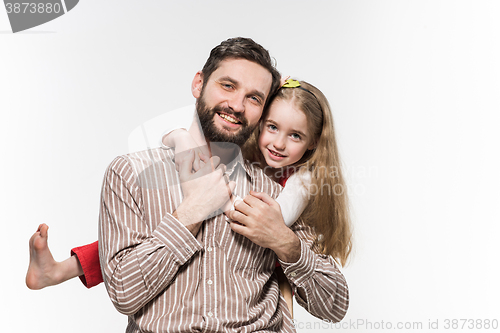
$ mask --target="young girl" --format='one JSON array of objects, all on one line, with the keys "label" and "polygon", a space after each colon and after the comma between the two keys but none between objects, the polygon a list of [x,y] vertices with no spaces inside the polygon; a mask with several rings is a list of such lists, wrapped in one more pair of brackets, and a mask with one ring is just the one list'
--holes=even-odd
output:
[{"label": "young girl", "polygon": [[[351,251],[351,235],[346,188],[341,171],[331,111],[326,98],[317,88],[303,81],[287,80],[285,84],[280,88],[265,111],[260,124],[243,148],[244,157],[264,169],[267,175],[285,187],[276,201],[279,203],[285,223],[290,226],[300,217],[307,224],[314,228],[316,235],[314,250],[318,253],[333,256],[344,266]],[[27,286],[31,289],[38,289],[57,284],[78,276],[88,288],[92,287],[102,282],[97,247],[97,242],[72,250],[72,256],[63,262],[55,262],[47,245],[47,226],[43,223],[30,240],[30,263],[26,279]],[[178,147],[180,142],[185,143],[186,136],[177,131],[166,136],[165,144]]]}]

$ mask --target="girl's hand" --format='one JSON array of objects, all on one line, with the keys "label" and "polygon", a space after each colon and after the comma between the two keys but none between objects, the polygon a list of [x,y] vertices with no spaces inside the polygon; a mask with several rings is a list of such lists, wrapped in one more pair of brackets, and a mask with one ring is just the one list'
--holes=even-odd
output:
[{"label": "girl's hand", "polygon": [[230,224],[232,230],[246,237],[259,246],[273,250],[281,260],[292,263],[297,261],[300,257],[300,242],[297,236],[284,223],[279,204],[266,193],[256,192],[251,191],[241,202],[235,203],[235,211],[229,211],[225,214],[231,219]]},{"label": "girl's hand", "polygon": [[188,157],[189,153],[188,154],[189,150],[193,150],[195,153],[193,164],[192,162],[193,171],[196,172],[202,168],[205,164],[204,160],[207,160],[209,156],[207,146],[198,146],[194,139],[192,137],[189,132],[184,129],[176,129],[165,135],[162,139],[163,144],[166,146],[175,148],[175,160],[176,170],[179,171],[179,168]]}]

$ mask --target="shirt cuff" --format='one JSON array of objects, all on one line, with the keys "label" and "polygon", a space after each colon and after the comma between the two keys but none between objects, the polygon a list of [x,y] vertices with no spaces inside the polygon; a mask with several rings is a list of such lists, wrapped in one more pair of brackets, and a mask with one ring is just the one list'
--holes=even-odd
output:
[{"label": "shirt cuff", "polygon": [[201,244],[183,224],[170,214],[166,214],[161,222],[157,227],[152,236],[158,239],[172,254],[174,258],[179,265],[183,265],[196,253],[203,248]]},{"label": "shirt cuff", "polygon": [[302,240],[300,240],[301,246],[301,255],[298,261],[294,263],[287,263],[283,261],[278,259],[281,265],[286,276],[295,286],[300,287],[314,274],[315,266],[316,263],[314,253]]}]

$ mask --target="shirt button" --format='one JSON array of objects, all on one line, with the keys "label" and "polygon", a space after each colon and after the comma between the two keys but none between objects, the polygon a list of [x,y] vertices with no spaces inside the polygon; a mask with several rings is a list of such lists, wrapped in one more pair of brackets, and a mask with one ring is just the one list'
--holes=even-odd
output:
[{"label": "shirt button", "polygon": [[294,277],[298,274],[295,272],[294,272],[290,273],[291,278],[292,277]]},{"label": "shirt button", "polygon": [[212,247],[207,247],[206,251],[207,250],[209,252],[213,251],[212,250]]},{"label": "shirt button", "polygon": [[186,247],[185,250],[189,252],[191,252],[191,248],[190,247]]},{"label": "shirt button", "polygon": [[212,312],[208,312],[207,314],[210,318],[211,316],[212,318],[213,314]]},{"label": "shirt button", "polygon": [[210,285],[214,282],[212,280],[208,280],[207,283],[208,284]]}]

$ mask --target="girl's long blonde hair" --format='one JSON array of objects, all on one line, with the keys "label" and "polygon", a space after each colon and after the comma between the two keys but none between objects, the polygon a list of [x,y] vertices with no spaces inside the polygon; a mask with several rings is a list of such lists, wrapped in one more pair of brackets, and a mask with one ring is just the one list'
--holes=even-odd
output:
[{"label": "girl's long blonde hair", "polygon": [[[300,81],[300,87],[290,88],[280,88],[272,100],[281,100],[290,102],[306,115],[308,131],[313,134],[314,149],[306,151],[302,158],[291,167],[298,172],[310,171],[312,176],[309,190],[310,196],[309,203],[300,218],[315,230],[316,236],[313,247],[316,253],[330,255],[339,260],[341,265],[345,265],[352,248],[352,237],[347,190],[341,168],[335,135],[332,113],[328,101],[321,91],[307,82]],[[242,149],[246,158],[252,161],[256,161],[265,166],[265,161],[258,148],[258,138],[260,134],[260,126],[258,126],[251,137]],[[266,118],[268,110],[265,110],[262,119]]]}]

